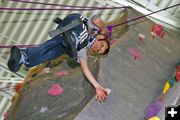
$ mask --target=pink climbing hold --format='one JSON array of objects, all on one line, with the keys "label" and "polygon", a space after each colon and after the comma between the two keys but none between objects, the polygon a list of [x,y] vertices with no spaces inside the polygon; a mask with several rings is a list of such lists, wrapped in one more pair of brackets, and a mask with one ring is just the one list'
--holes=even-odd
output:
[{"label": "pink climbing hold", "polygon": [[64,70],[65,71],[60,71],[55,73],[56,76],[68,76],[69,74],[69,72],[68,72]]},{"label": "pink climbing hold", "polygon": [[155,36],[159,36],[159,37],[163,38],[165,33],[164,34],[164,29],[162,25],[158,24],[156,24],[152,26],[152,30],[151,31],[154,39]]},{"label": "pink climbing hold", "polygon": [[133,61],[134,60],[136,60],[141,58],[141,54],[134,48],[128,48],[129,52],[133,55],[134,55]]},{"label": "pink climbing hold", "polygon": [[63,93],[63,91],[60,85],[56,83],[57,84],[55,84],[48,90],[48,94],[51,95],[55,96],[59,95]]}]

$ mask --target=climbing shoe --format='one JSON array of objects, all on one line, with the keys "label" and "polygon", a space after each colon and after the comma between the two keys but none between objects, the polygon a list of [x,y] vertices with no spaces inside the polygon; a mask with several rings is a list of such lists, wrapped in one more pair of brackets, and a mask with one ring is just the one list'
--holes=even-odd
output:
[{"label": "climbing shoe", "polygon": [[10,71],[11,70],[13,72],[17,72],[19,69],[21,64],[19,64],[20,58],[21,60],[21,56],[20,49],[18,47],[14,46],[11,48],[10,55],[10,57],[8,61],[7,65]]}]

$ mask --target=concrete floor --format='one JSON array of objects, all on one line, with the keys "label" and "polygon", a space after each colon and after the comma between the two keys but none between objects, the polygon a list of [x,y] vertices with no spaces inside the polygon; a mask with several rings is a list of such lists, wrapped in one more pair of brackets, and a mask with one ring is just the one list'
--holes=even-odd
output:
[{"label": "concrete floor", "polygon": [[[175,64],[180,61],[180,41],[176,33],[169,30],[165,30],[165,34],[164,38],[157,37],[154,39],[152,39],[150,31],[153,24],[154,24],[151,20],[146,20],[146,21],[130,26],[130,29],[123,37],[119,38],[117,43],[112,47],[109,55],[105,58],[101,59],[101,69],[99,75],[99,80],[102,85],[111,89],[112,91],[107,101],[103,103],[99,103],[95,101],[95,98],[93,98],[74,120],[144,120],[146,109],[149,103],[156,101],[158,97],[162,94],[163,87],[166,81],[171,77],[175,70]],[[128,48],[135,48],[141,54],[141,58],[133,61],[133,54],[129,53]],[[142,33],[146,35],[145,41],[140,41],[138,37],[138,33]],[[131,13],[130,16],[131,18],[137,15]]]}]

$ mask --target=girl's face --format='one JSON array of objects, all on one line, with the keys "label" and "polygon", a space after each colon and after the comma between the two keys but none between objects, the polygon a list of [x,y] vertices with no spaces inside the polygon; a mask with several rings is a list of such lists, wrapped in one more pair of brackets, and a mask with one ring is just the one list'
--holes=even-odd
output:
[{"label": "girl's face", "polygon": [[95,40],[95,42],[93,43],[91,47],[92,51],[99,54],[103,54],[108,47],[107,43],[103,40]]}]

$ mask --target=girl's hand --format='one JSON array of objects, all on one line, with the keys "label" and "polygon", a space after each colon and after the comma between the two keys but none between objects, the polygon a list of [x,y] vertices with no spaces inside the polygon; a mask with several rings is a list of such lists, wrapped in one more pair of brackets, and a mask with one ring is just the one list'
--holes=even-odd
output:
[{"label": "girl's hand", "polygon": [[105,88],[101,87],[97,87],[96,89],[95,87],[96,93],[96,100],[100,102],[102,102],[106,100],[108,95],[108,94]]}]

